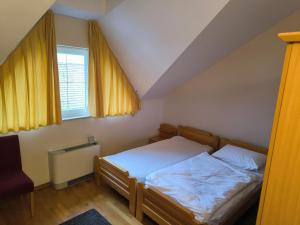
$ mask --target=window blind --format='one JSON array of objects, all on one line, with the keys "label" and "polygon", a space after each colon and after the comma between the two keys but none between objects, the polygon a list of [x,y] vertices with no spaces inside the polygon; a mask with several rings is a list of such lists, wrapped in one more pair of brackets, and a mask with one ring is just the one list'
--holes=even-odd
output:
[{"label": "window blind", "polygon": [[72,119],[76,118],[89,116],[88,109],[88,50],[83,48],[68,47],[64,46],[58,46],[58,64],[59,76],[60,90],[61,104],[62,116],[64,120],[68,119]]}]

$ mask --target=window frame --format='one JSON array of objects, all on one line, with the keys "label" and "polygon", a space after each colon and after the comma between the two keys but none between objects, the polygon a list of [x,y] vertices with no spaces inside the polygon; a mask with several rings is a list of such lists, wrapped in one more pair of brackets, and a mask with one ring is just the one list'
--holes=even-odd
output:
[{"label": "window frame", "polygon": [[[84,56],[84,62],[85,78],[84,76],[85,82],[85,98],[86,102],[85,109],[79,110],[81,109],[63,111],[61,106],[61,113],[63,122],[64,121],[78,119],[84,118],[88,118],[90,117],[90,113],[88,109],[88,69],[89,57],[88,59],[89,53],[89,49],[87,48],[72,46],[66,45],[62,45],[58,44],[57,47],[57,56],[59,53],[64,54],[68,54],[79,55]],[[59,82],[59,87],[60,89],[60,80]],[[58,74],[59,79],[60,79],[60,75]],[[59,69],[58,72],[59,74]],[[60,90],[61,93],[61,88]]]}]

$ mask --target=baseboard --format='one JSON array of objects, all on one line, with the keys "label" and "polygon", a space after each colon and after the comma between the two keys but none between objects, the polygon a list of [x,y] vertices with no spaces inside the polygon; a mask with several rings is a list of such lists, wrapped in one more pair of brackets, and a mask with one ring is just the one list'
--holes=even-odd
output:
[{"label": "baseboard", "polygon": [[43,184],[42,184],[35,187],[34,186],[34,191],[38,191],[49,187],[50,186],[50,182],[47,183]]},{"label": "baseboard", "polygon": [[[92,179],[90,180],[94,179],[94,173],[90,174],[89,174],[79,178],[73,180],[68,182],[68,186],[72,186],[82,181],[88,180]],[[49,183],[42,184],[34,187],[34,191],[38,191],[49,187],[52,186],[51,182],[47,182]]]}]

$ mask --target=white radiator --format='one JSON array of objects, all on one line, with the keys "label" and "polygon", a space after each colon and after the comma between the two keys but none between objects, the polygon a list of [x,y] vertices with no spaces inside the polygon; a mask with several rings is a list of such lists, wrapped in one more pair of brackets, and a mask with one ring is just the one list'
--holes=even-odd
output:
[{"label": "white radiator", "polygon": [[94,171],[94,159],[96,155],[99,155],[100,151],[100,145],[96,143],[94,144],[84,144],[56,150],[49,150],[49,161],[50,177],[55,189],[60,189],[64,188],[68,186],[68,182],[73,180],[93,173]]}]

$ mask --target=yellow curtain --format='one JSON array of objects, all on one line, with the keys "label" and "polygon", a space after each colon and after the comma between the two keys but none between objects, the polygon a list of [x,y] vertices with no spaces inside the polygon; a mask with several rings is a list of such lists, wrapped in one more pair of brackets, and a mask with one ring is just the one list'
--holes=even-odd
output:
[{"label": "yellow curtain", "polygon": [[53,13],[50,11],[45,14],[25,37],[17,47],[8,57],[0,67],[0,132],[5,133],[11,131],[28,130],[52,124],[57,124],[61,123],[61,118],[59,92],[58,72],[56,50],[56,43]]},{"label": "yellow curtain", "polygon": [[89,93],[89,110],[92,116],[99,117],[123,115],[136,113],[140,108],[140,101],[138,96],[118,62],[107,42],[97,22],[91,20],[89,23]]}]

